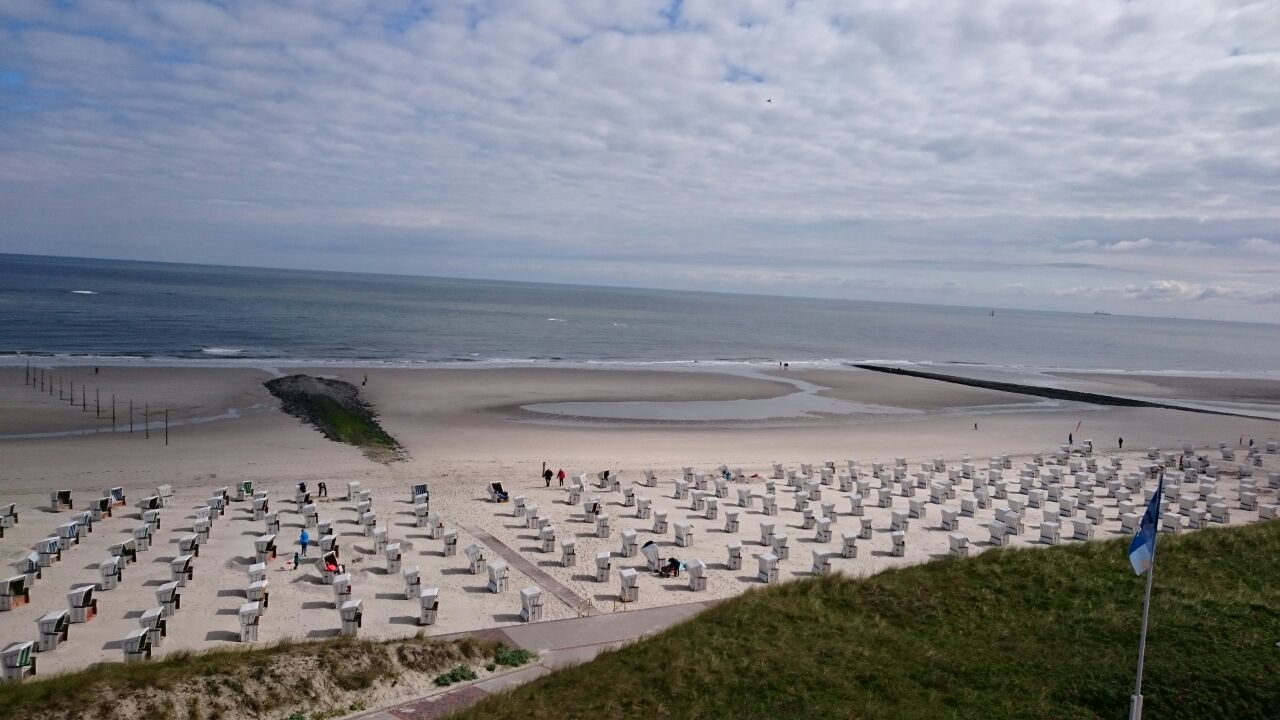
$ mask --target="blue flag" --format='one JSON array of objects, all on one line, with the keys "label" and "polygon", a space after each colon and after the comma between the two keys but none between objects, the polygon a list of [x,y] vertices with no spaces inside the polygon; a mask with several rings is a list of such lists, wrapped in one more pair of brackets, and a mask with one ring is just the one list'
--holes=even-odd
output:
[{"label": "blue flag", "polygon": [[1160,482],[1148,505],[1140,523],[1139,531],[1131,543],[1128,553],[1129,558],[1136,574],[1141,575],[1151,568],[1154,557],[1162,494],[1163,478]]}]

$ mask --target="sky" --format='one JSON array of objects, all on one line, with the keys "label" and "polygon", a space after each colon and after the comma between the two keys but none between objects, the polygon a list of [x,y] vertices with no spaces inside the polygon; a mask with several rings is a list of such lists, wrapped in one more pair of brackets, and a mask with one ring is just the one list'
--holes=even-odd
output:
[{"label": "sky", "polygon": [[420,2],[412,0],[252,1],[0,0],[0,252],[248,265],[1280,322],[1280,3],[1206,0],[883,2],[677,0]]}]

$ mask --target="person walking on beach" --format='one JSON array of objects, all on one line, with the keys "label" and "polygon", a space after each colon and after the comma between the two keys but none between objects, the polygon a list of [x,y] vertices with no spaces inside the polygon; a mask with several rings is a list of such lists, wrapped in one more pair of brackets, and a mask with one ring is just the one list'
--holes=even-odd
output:
[{"label": "person walking on beach", "polygon": [[367,379],[368,381],[367,373],[363,375],[362,383],[362,387],[367,385]]},{"label": "person walking on beach", "polygon": [[553,475],[553,473],[550,468],[546,468],[543,473],[543,479],[544,477],[546,487],[549,488]]},{"label": "person walking on beach", "polygon": [[978,424],[976,421],[974,424],[974,429],[976,432],[979,428]]},{"label": "person walking on beach", "polygon": [[1073,433],[1069,433],[1068,440],[1068,445],[1074,444],[1073,443]]},{"label": "person walking on beach", "polygon": [[317,497],[327,497],[327,484],[323,481],[319,481],[317,484]]},{"label": "person walking on beach", "polygon": [[1118,440],[1118,446],[1121,451],[1123,448],[1123,443],[1124,441],[1122,436]]},{"label": "person walking on beach", "polygon": [[560,468],[557,474],[558,483],[559,487],[563,487],[566,474],[563,468]]},{"label": "person walking on beach", "polygon": [[310,538],[308,531],[304,528],[300,535],[299,543],[301,548],[301,556],[306,557],[308,547]]}]

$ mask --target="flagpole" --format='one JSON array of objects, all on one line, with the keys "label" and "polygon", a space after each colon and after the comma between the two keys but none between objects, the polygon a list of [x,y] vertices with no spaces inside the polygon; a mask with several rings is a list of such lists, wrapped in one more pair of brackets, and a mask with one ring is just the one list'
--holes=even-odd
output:
[{"label": "flagpole", "polygon": [[1142,690],[1142,682],[1147,634],[1149,612],[1154,572],[1155,548],[1153,544],[1151,562],[1147,572],[1147,580],[1143,606],[1143,612],[1141,626],[1140,643],[1135,690],[1131,700],[1130,720],[1141,720],[1143,703]]}]

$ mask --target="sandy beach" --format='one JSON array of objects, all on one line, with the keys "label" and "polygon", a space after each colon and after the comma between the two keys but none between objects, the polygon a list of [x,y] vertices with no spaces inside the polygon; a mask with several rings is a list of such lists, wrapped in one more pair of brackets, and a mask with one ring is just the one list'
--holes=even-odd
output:
[{"label": "sandy beach", "polygon": [[[364,612],[363,637],[440,634],[519,622],[521,587],[543,588],[544,620],[734,595],[755,586],[761,523],[772,522],[790,537],[790,557],[780,563],[780,580],[809,575],[813,549],[838,554],[842,534],[857,526],[846,491],[824,484],[815,515],[826,501],[836,503],[831,541],[816,542],[783,481],[777,481],[778,516],[763,516],[760,502],[775,461],[790,469],[857,458],[865,479],[874,464],[905,456],[911,473],[937,456],[956,469],[966,454],[984,472],[990,455],[1011,454],[1010,480],[1033,453],[1054,451],[1080,423],[1075,441],[1092,438],[1100,465],[1120,458],[1120,478],[1139,469],[1149,445],[1180,453],[1183,441],[1207,451],[1222,471],[1216,490],[1231,507],[1231,523],[1256,521],[1258,512],[1238,509],[1238,462],[1222,461],[1216,444],[1252,438],[1261,444],[1280,433],[1276,422],[1169,410],[1088,406],[858,371],[603,370],[546,368],[443,369],[142,367],[52,368],[90,389],[88,410],[23,386],[23,367],[0,369],[0,500],[17,504],[21,520],[0,539],[0,556],[7,568],[72,515],[46,511],[51,489],[70,489],[78,507],[110,487],[124,486],[130,502],[44,573],[28,605],[0,615],[0,642],[35,639],[38,616],[64,607],[71,586],[98,581],[98,562],[141,521],[133,502],[167,483],[175,489],[152,548],[127,568],[119,588],[98,593],[98,618],[72,628],[68,644],[39,658],[41,674],[122,659],[119,642],[155,602],[155,587],[169,579],[168,560],[177,555],[177,538],[190,532],[196,510],[219,488],[251,480],[280,514],[279,557],[270,563],[270,605],[262,622],[260,641],[334,635],[340,625],[330,587],[320,583],[315,549],[298,570],[289,563],[303,524],[292,500],[296,481],[327,482],[330,498],[317,500],[320,518],[331,520]],[[265,531],[242,501],[216,520],[159,654],[235,642],[255,537]],[[406,447],[407,460],[380,465],[281,412],[261,383],[292,371],[331,376],[359,385],[387,431]],[[891,555],[890,515],[930,496],[927,486],[883,509],[867,497],[864,511],[874,530],[854,558],[832,560],[833,570],[856,575],[947,555],[949,540],[939,515],[972,495],[972,481],[963,480],[954,499],[926,507],[926,518],[910,520],[903,556]],[[582,499],[598,494],[613,525],[604,539],[555,483],[548,489],[538,477],[544,463],[571,474],[609,469],[670,522],[693,525],[692,545],[676,547],[673,526],[661,534],[616,492],[589,486]],[[404,567],[419,566],[424,587],[441,588],[438,623],[418,628],[416,606],[357,525],[354,504],[341,499],[348,481],[360,481],[390,538],[404,549]],[[588,403],[606,413],[613,403],[700,403],[698,413],[741,401],[756,402],[764,419],[659,420],[586,418],[528,410],[531,404]],[[684,579],[661,579],[644,571],[644,557],[620,557],[622,530],[661,544],[663,555],[707,562],[708,587],[694,595]],[[159,433],[113,432],[92,405],[93,388],[170,412],[169,445]],[[720,464],[742,469],[747,481],[729,483],[714,520],[674,494],[685,465],[712,474]],[[1280,395],[1274,382],[1159,378],[1174,398],[1197,392],[1225,400],[1273,401]],[[556,526],[556,550],[545,554],[511,503],[490,503],[485,488],[493,480],[537,507]],[[458,534],[458,555],[445,557],[443,543],[415,525],[409,487],[429,483],[432,506]],[[485,575],[470,575],[464,549],[474,541],[486,546],[487,558],[515,557],[506,593],[488,593]],[[987,524],[1007,500],[998,500],[959,524],[975,553],[987,548]],[[640,568],[639,599],[625,606],[617,603],[619,569]],[[1095,528],[1096,539],[1120,536],[1117,499],[1098,496],[1106,520]],[[1280,472],[1280,455],[1267,454],[1257,471],[1260,503],[1276,503],[1276,489],[1265,489],[1267,474]],[[1029,509],[1016,545],[1038,545],[1042,509]],[[593,566],[599,550],[613,553],[608,581],[595,582]],[[726,543],[737,539],[744,549],[742,570],[726,569]],[[577,540],[577,566],[561,568],[559,540]],[[738,511],[739,530],[724,532],[727,511]],[[750,508],[737,508],[739,489],[757,496]],[[657,474],[656,488],[638,485],[647,467]],[[25,438],[16,434],[88,432]],[[1064,519],[1063,542],[1070,542],[1071,524]]]}]

